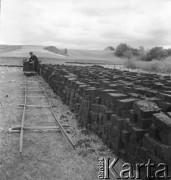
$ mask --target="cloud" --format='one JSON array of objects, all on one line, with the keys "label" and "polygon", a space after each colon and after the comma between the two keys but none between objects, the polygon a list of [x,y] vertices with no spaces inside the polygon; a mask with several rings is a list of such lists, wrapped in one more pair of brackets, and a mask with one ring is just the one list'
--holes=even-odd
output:
[{"label": "cloud", "polygon": [[64,48],[83,48],[92,49],[97,48],[102,49],[106,46],[110,45],[115,46],[120,43],[124,42],[137,47],[141,45],[148,47],[157,46],[155,45],[165,46],[171,44],[170,32],[171,28],[170,20],[171,18],[171,10],[170,12],[171,1],[169,0],[115,0],[56,0],[31,0],[27,1],[19,0],[7,0],[2,1],[1,32],[1,43],[12,44],[32,44],[51,45],[55,44]]},{"label": "cloud", "polygon": [[113,16],[117,14],[126,13],[128,13],[132,11],[136,11],[138,9],[134,5],[129,3],[130,2],[129,0],[127,1],[120,0],[120,3],[117,2],[119,1],[113,0],[102,1],[96,0],[92,0],[94,1],[86,1],[83,3],[79,3],[75,5],[74,10],[77,12],[87,16],[94,17],[108,17]]}]

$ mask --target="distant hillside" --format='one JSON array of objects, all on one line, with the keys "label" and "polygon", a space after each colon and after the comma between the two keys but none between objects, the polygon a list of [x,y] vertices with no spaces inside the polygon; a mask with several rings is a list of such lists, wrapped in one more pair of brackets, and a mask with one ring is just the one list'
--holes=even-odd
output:
[{"label": "distant hillside", "polygon": [[82,62],[102,62],[107,63],[111,62],[109,63],[122,64],[124,61],[124,59],[115,56],[113,51],[96,50],[86,50],[72,49],[68,49],[68,58],[73,59],[73,60],[79,62],[77,61]]},{"label": "distant hillside", "polygon": [[0,53],[9,52],[9,51],[13,51],[21,49],[22,46],[18,45],[0,45]]},{"label": "distant hillside", "polygon": [[[44,60],[41,62],[48,63],[63,63],[67,61],[73,62],[78,61],[76,62],[99,63],[121,64],[124,63],[125,60],[121,58],[115,56],[114,52],[110,50],[105,50],[107,51],[101,50],[90,50],[70,49],[59,49],[54,46],[50,46],[30,45],[20,45],[22,46],[14,45],[0,45],[0,59],[4,59],[4,63],[7,59],[13,60],[11,59],[17,59],[20,61],[25,58],[29,58],[29,52],[33,52],[39,59]],[[67,54],[65,54],[66,52],[67,50]]]},{"label": "distant hillside", "polygon": [[44,49],[44,46],[34,45],[24,45],[18,46],[20,45],[0,45],[0,57],[19,57],[28,58],[30,56],[29,53],[29,52],[33,52],[37,57],[38,55],[38,58],[60,58],[64,57],[65,59],[65,56],[64,55],[51,52]]},{"label": "distant hillside", "polygon": [[66,55],[67,54],[67,50],[65,49],[59,49],[54,46],[48,46],[44,48],[44,49],[54,53],[59,54]]},{"label": "distant hillside", "polygon": [[115,48],[111,46],[106,47],[104,50],[107,51],[115,51]]}]

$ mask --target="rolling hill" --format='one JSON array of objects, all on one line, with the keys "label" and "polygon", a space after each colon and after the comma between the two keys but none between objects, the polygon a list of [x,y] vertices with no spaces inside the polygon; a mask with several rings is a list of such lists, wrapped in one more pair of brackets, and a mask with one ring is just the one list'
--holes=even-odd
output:
[{"label": "rolling hill", "polygon": [[4,46],[0,46],[0,57],[21,57],[25,58],[29,56],[29,52],[31,51],[39,57],[48,58],[55,58],[60,57],[63,55],[53,53],[53,52],[48,51],[43,48],[43,46],[29,45],[25,45],[17,46],[19,45],[15,46],[16,45],[12,46],[6,46],[2,45]]},{"label": "rolling hill", "polygon": [[[12,61],[13,59],[22,61],[21,60],[25,58],[29,58],[29,52],[32,51],[36,56],[44,62],[42,63],[58,63],[73,62],[90,63],[94,63],[113,64],[121,64],[125,61],[123,59],[119,58],[114,55],[113,51],[95,50],[85,50],[71,49],[67,49],[67,55],[59,53],[56,51],[57,47],[56,49],[55,47],[55,52],[53,52],[52,48],[50,48],[50,51],[46,46],[30,45],[0,45],[0,64],[3,59],[4,62],[8,60]],[[54,47],[55,46],[48,46],[50,47]]]}]

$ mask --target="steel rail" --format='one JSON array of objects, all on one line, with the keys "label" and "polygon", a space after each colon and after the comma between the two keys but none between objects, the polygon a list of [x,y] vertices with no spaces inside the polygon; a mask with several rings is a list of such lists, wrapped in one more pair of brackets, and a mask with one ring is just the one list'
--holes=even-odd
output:
[{"label": "steel rail", "polygon": [[[23,112],[22,117],[22,121],[20,135],[20,156],[22,154],[23,146],[23,142],[24,128],[25,116],[26,108],[27,98],[25,93],[24,99]],[[26,78],[25,79],[25,92],[26,90],[27,83]]]},{"label": "steel rail", "polygon": [[56,116],[52,107],[52,105],[46,92],[44,89],[45,89],[42,84],[40,80],[39,79],[38,75],[36,76],[41,86],[41,87],[44,92],[46,97],[47,97],[48,102],[50,106],[51,112],[52,110],[52,115],[53,115],[56,121],[56,122],[60,128],[61,131],[64,135],[73,149],[75,149],[75,145],[74,144],[67,134],[62,126],[59,121],[60,117],[58,114]]}]

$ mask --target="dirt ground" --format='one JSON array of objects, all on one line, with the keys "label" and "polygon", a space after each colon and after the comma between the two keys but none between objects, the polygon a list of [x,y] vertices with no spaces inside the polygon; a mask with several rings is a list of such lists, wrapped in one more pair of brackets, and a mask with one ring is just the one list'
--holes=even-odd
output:
[{"label": "dirt ground", "polygon": [[[57,113],[61,115],[61,123],[64,124],[69,125],[67,132],[77,146],[74,151],[60,131],[53,132],[40,132],[24,131],[23,151],[22,156],[20,156],[19,149],[19,133],[9,133],[8,129],[21,124],[22,114],[22,108],[18,108],[18,104],[23,104],[24,101],[22,92],[24,85],[22,85],[24,78],[21,68],[13,67],[0,67],[0,180],[94,180],[98,179],[98,173],[99,169],[98,164],[98,159],[101,157],[110,157],[115,158],[115,157],[106,146],[104,146],[100,139],[96,136],[92,134],[86,136],[84,130],[77,127],[76,119],[73,113],[71,113],[67,106],[62,103],[59,97],[55,96],[46,83],[44,83],[50,97],[51,102],[57,106],[54,110]],[[25,127],[34,126],[56,126],[55,119],[54,119],[49,109],[34,109],[28,108],[26,111],[26,118]],[[38,100],[28,99],[28,104],[47,104],[47,100],[39,98]],[[29,87],[34,87],[31,83]],[[37,83],[36,88],[39,88]]]}]

